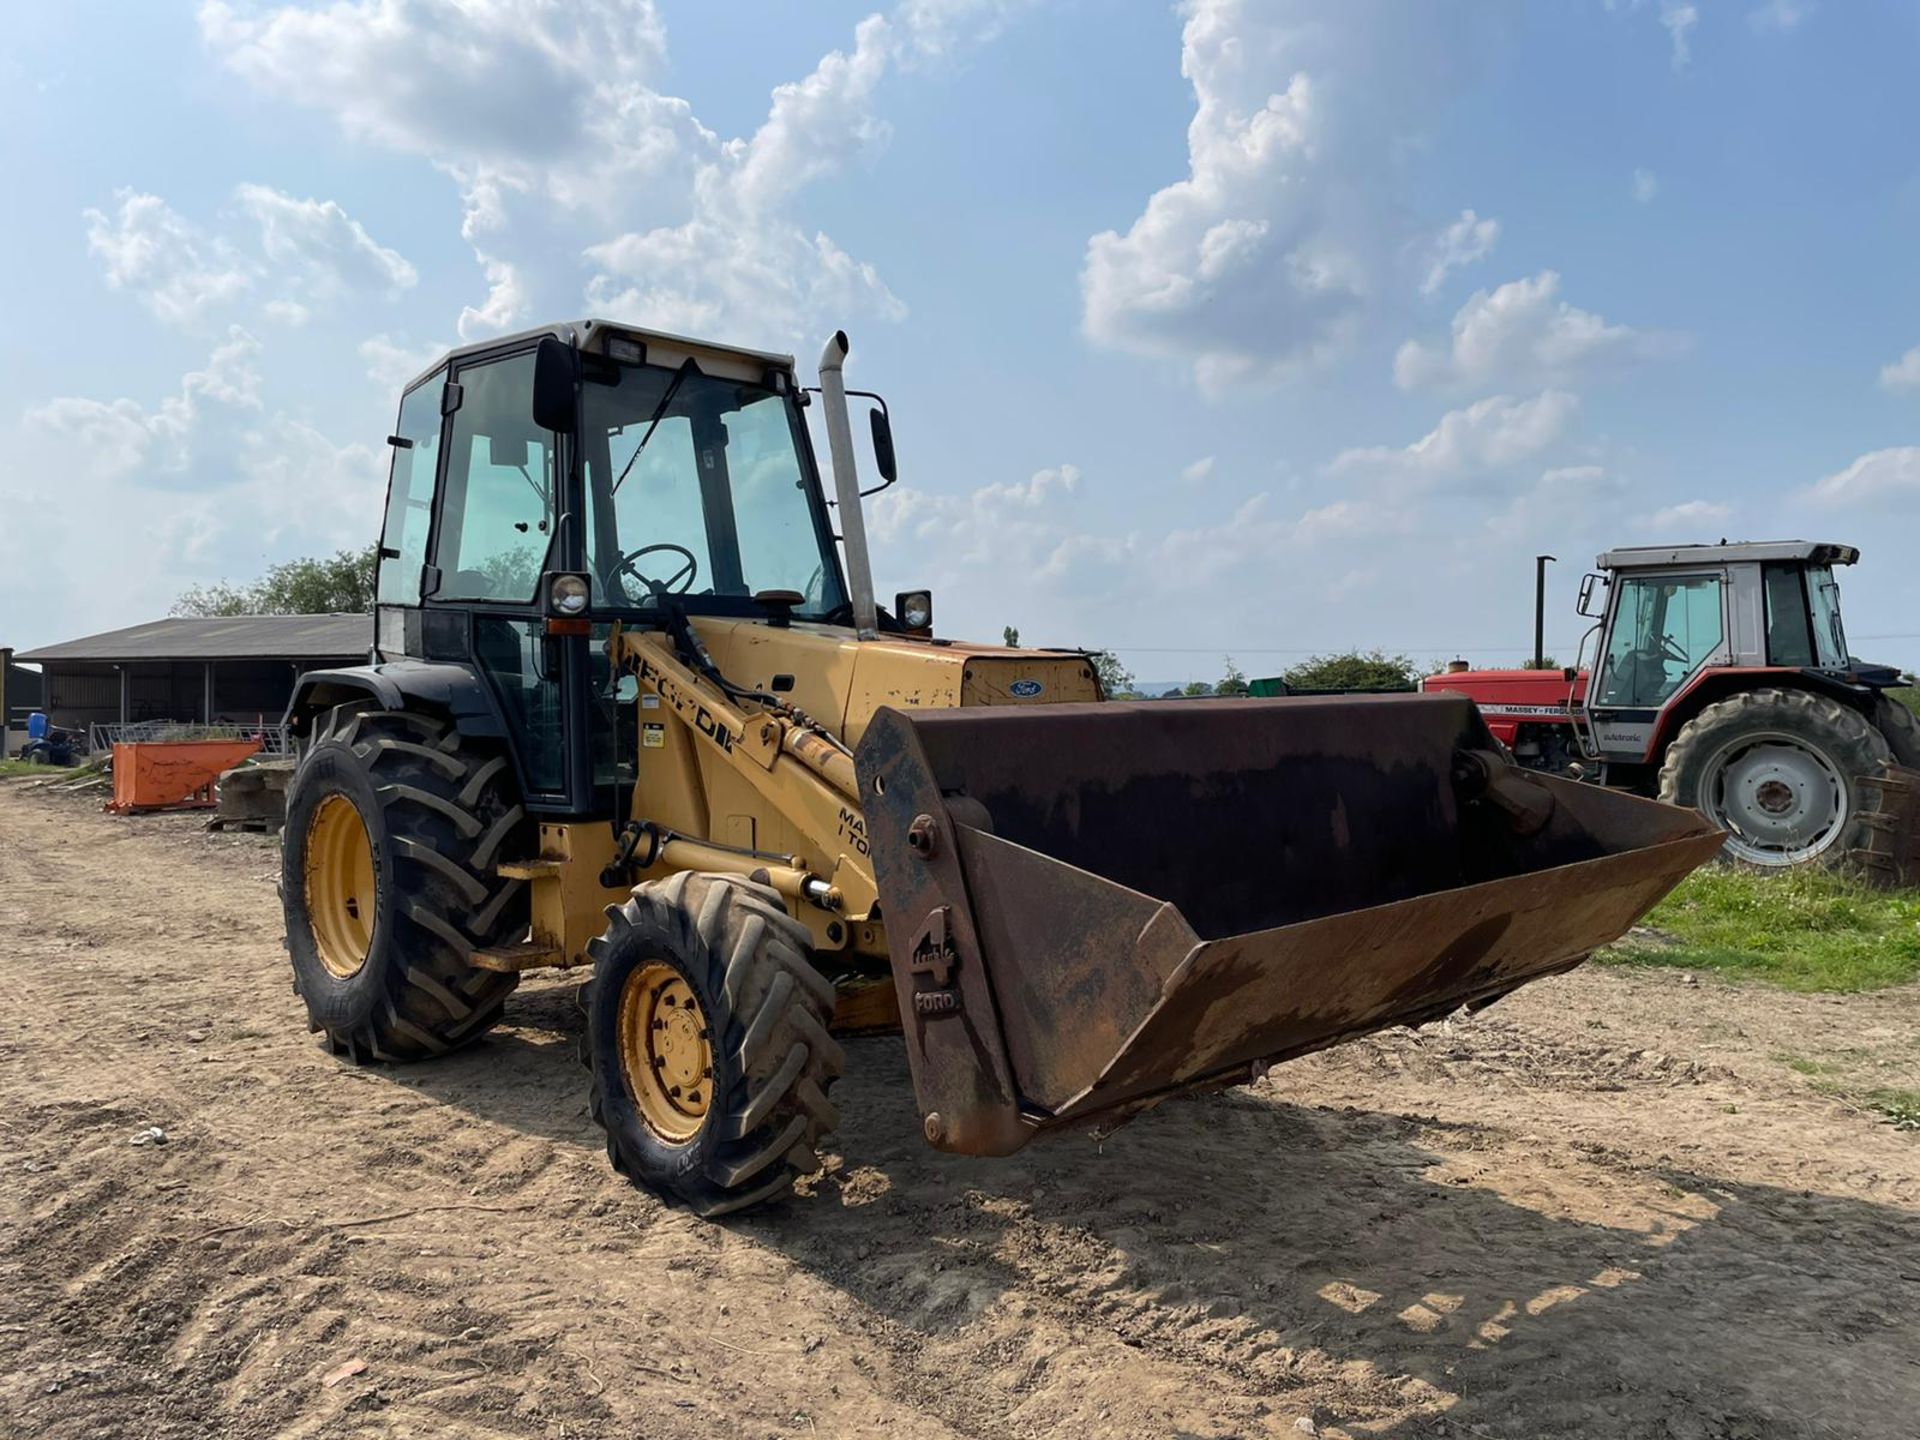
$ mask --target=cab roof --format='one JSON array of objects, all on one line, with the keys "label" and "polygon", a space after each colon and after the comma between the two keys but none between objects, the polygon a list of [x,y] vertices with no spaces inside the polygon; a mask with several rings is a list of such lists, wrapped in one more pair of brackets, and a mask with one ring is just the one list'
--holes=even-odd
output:
[{"label": "cab roof", "polygon": [[440,355],[404,386],[408,391],[450,364],[550,335],[584,351],[603,354],[604,341],[611,336],[639,340],[651,350],[671,351],[676,361],[690,354],[734,361],[735,366],[743,362],[757,369],[773,368],[792,373],[796,366],[794,356],[707,341],[604,319],[585,319],[559,322],[489,338],[452,349]]},{"label": "cab roof", "polygon": [[1746,562],[1795,562],[1847,565],[1857,562],[1860,553],[1856,547],[1833,543],[1791,540],[1668,546],[1621,547],[1599,554],[1596,567],[1607,570],[1693,565],[1713,565]]}]

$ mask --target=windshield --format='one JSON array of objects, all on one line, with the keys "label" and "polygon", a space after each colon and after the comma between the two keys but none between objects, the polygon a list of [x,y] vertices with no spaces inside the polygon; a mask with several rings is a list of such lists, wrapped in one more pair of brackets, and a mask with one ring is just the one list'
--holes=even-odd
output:
[{"label": "windshield", "polygon": [[789,396],[761,385],[703,375],[691,364],[678,370],[654,366],[623,366],[605,376],[591,376],[583,388],[581,441],[588,495],[587,546],[596,606],[653,607],[660,593],[685,595],[691,610],[739,608],[699,603],[718,596],[742,601],[767,590],[800,594],[795,615],[823,620],[846,603],[832,537]]}]

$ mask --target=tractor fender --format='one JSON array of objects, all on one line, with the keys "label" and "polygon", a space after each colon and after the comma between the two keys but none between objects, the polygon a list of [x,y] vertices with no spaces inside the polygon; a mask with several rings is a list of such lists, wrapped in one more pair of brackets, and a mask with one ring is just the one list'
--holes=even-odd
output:
[{"label": "tractor fender", "polygon": [[1647,763],[1657,764],[1669,743],[1684,725],[1708,706],[1739,692],[1760,688],[1799,689],[1825,696],[1862,713],[1872,722],[1875,689],[1851,683],[1831,673],[1809,668],[1775,667],[1708,667],[1697,673],[1693,680],[1683,687],[1660,713],[1647,755]]},{"label": "tractor fender", "polygon": [[460,734],[506,740],[509,734],[497,701],[489,686],[472,667],[457,663],[403,659],[384,663],[306,672],[297,679],[284,721],[291,735],[303,738],[309,734],[314,718],[343,703],[368,697],[385,711],[422,711],[449,719]]}]

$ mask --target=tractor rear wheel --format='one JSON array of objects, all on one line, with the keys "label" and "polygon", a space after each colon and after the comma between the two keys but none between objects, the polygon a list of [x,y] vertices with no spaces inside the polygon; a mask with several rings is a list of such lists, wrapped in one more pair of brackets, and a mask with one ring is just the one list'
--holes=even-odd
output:
[{"label": "tractor rear wheel", "polygon": [[1782,867],[1811,861],[1837,865],[1866,838],[1862,817],[1873,803],[1859,780],[1878,773],[1891,755],[1887,741],[1866,717],[1828,697],[1803,690],[1764,688],[1743,692],[1705,708],[1682,728],[1669,747],[1660,771],[1659,798],[1694,808],[1727,832],[1725,858],[1759,866]]},{"label": "tractor rear wheel", "polygon": [[1883,694],[1876,698],[1874,718],[1897,763],[1910,768],[1920,769],[1920,717],[1905,705]]},{"label": "tractor rear wheel", "polygon": [[609,1160],[629,1181],[684,1203],[701,1216],[717,1216],[773,1198],[820,1165],[814,1147],[839,1121],[827,1092],[844,1067],[844,1051],[826,1032],[834,1002],[833,984],[811,964],[808,933],[770,888],[732,877],[685,872],[640,886],[624,905],[608,907],[609,928],[587,946],[595,969],[585,993],[587,1058],[592,1071],[590,1112],[605,1131]]},{"label": "tractor rear wheel", "polygon": [[471,966],[472,951],[521,938],[530,922],[524,881],[494,878],[496,860],[520,853],[527,826],[507,757],[477,745],[437,717],[350,704],[331,710],[303,756],[288,791],[281,890],[295,990],[307,1004],[310,1028],[324,1033],[331,1049],[357,1062],[412,1060],[440,1054],[476,1038],[494,1023],[518,977]]}]

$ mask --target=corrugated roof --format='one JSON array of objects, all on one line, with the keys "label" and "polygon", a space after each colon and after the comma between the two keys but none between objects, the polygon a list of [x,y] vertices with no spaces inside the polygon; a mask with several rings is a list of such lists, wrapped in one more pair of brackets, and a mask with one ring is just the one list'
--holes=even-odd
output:
[{"label": "corrugated roof", "polygon": [[244,659],[323,660],[366,656],[373,643],[373,620],[369,614],[337,614],[333,615],[253,616],[205,618],[169,618],[40,648],[14,657],[25,662],[86,661],[103,662]]}]

